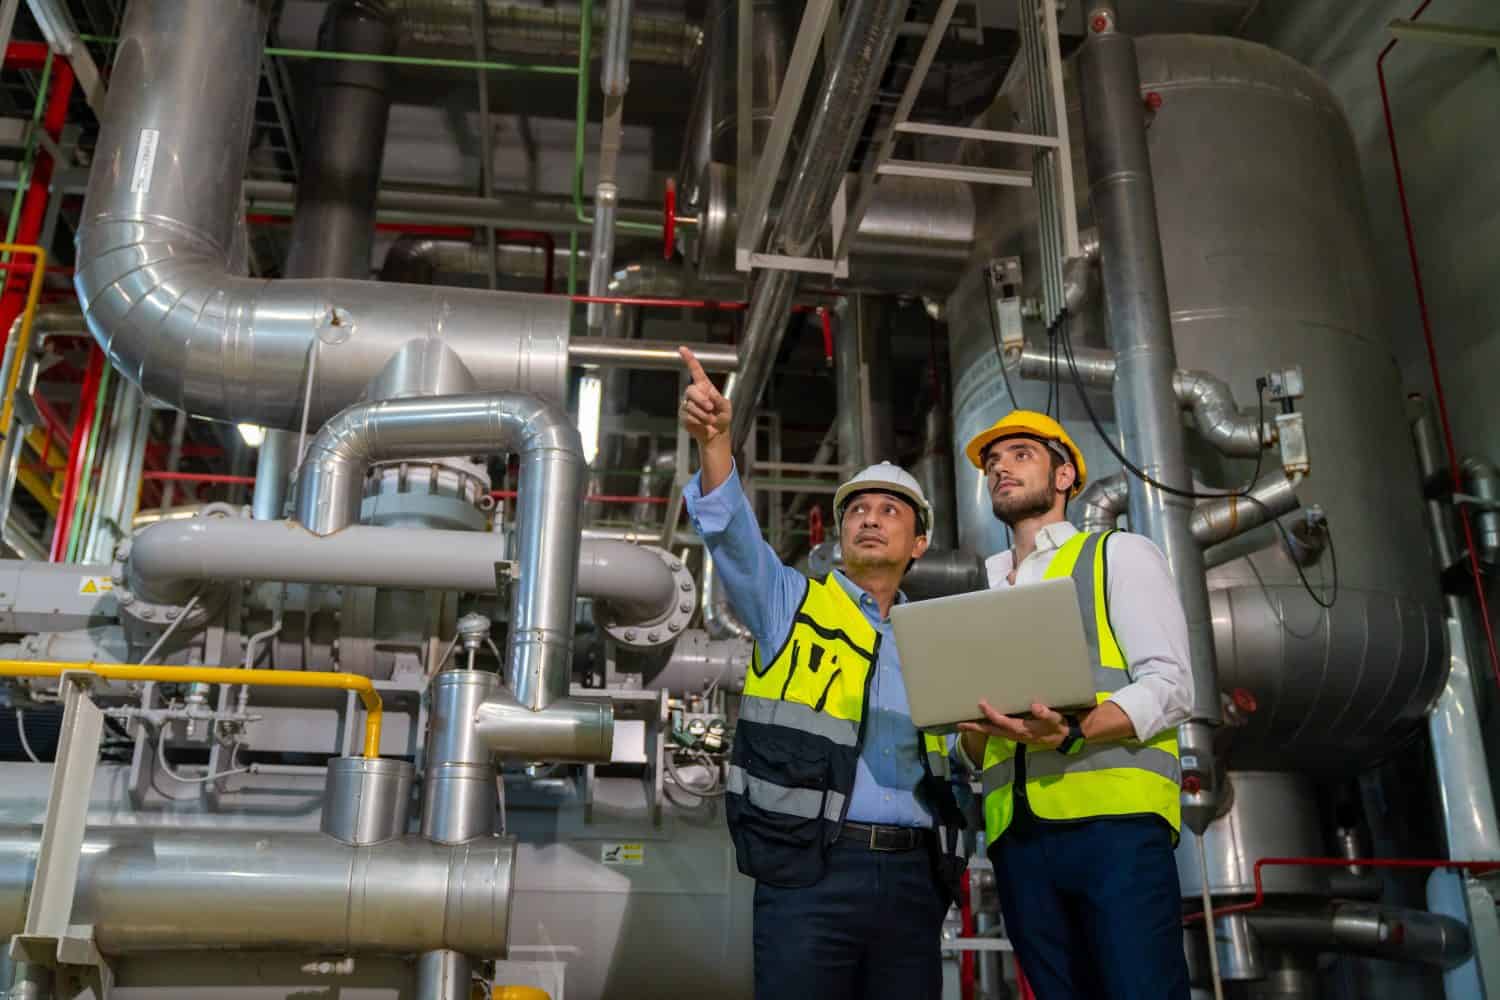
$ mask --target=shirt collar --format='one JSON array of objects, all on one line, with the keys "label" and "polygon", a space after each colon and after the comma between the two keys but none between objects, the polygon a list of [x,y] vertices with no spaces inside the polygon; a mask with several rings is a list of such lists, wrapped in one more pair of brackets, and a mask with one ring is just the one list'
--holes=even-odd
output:
[{"label": "shirt collar", "polygon": [[[879,622],[880,618],[878,605],[873,597],[866,591],[853,582],[842,570],[834,570],[834,576],[850,597],[871,619]],[[894,604],[906,604],[908,599],[904,592],[898,589]]]},{"label": "shirt collar", "polygon": [[1048,552],[1058,549],[1072,537],[1078,533],[1078,529],[1069,521],[1064,520],[1046,526],[1038,532],[1036,552]]}]

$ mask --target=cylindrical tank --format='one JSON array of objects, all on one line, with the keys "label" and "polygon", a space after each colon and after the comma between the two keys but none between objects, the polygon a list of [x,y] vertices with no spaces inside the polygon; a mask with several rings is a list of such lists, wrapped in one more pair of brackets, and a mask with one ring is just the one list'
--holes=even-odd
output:
[{"label": "cylindrical tank", "polygon": [[[1272,370],[1300,365],[1307,392],[1302,401],[1313,472],[1297,489],[1304,510],[1321,506],[1332,529],[1334,548],[1304,572],[1322,601],[1336,595],[1331,611],[1316,604],[1279,542],[1218,567],[1209,574],[1221,688],[1248,690],[1258,706],[1228,744],[1233,767],[1344,773],[1387,753],[1422,716],[1446,675],[1439,596],[1427,549],[1417,477],[1406,441],[1402,389],[1381,316],[1355,148],[1340,106],[1320,79],[1288,57],[1254,43],[1220,37],[1154,36],[1137,39],[1143,91],[1162,98],[1150,121],[1149,138],[1178,363],[1228,380],[1242,408],[1256,406],[1256,379]],[[1011,406],[995,365],[996,348],[986,314],[982,269],[991,256],[1021,255],[1029,273],[1037,269],[1034,196],[1028,192],[996,194],[982,211],[980,243],[993,251],[975,260],[949,305],[954,344],[955,461],[959,470],[960,542],[987,554],[1005,543],[981,485],[960,452],[965,441]],[[1221,459],[1189,432],[1189,452],[1200,480],[1218,487],[1236,487],[1252,477],[1254,461]],[[1093,477],[1118,470],[1077,408],[1063,367],[1064,422],[1079,432]],[[1095,301],[1077,321],[1074,343],[1104,343]],[[1041,409],[1048,387],[1010,375],[1025,404]],[[1074,157],[1078,191],[1088,191],[1081,156]],[[1076,93],[1069,95],[1074,138],[1080,135]],[[1267,468],[1280,460],[1275,449],[1265,454]],[[1026,103],[1013,93],[1007,107]]]}]

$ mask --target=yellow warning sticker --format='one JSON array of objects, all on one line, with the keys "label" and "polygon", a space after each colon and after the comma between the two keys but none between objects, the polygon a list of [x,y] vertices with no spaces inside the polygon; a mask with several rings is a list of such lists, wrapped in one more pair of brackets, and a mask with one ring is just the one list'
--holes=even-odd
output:
[{"label": "yellow warning sticker", "polygon": [[83,595],[96,595],[113,591],[113,582],[110,577],[92,576],[80,577],[78,594]]},{"label": "yellow warning sticker", "polygon": [[601,844],[601,863],[605,865],[622,866],[644,866],[644,843],[618,843],[608,842]]}]

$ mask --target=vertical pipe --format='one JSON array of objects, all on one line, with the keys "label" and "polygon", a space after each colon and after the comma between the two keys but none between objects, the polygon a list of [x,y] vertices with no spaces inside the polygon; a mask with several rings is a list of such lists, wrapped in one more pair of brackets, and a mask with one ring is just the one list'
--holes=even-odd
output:
[{"label": "vertical pipe", "polygon": [[[588,292],[592,296],[605,296],[614,270],[615,230],[619,195],[616,182],[618,158],[623,126],[623,104],[629,81],[629,47],[633,0],[608,0],[607,19],[602,55],[601,83],[604,109],[600,137],[599,171],[596,181]],[[607,306],[591,302],[587,308],[587,324],[590,336],[602,336],[606,320]]]},{"label": "vertical pipe", "polygon": [[297,437],[292,432],[268,429],[258,450],[254,491],[252,498],[252,516],[258,520],[277,520],[283,518],[289,481],[294,464]]},{"label": "vertical pipe", "polygon": [[[382,63],[320,60],[314,99],[317,118],[314,141],[307,144],[297,195],[285,272],[288,278],[313,277],[364,279],[369,277],[375,206],[389,112],[389,68]],[[363,0],[341,0],[329,6],[319,30],[319,47],[327,50],[384,55],[395,54],[397,37],[395,22],[383,5]]]},{"label": "vertical pipe", "polygon": [[839,461],[846,466],[861,468],[870,463],[866,441],[865,400],[860,338],[853,317],[852,296],[841,299],[836,309],[837,320],[834,339],[834,363],[837,413],[836,420]]},{"label": "vertical pipe", "polygon": [[102,375],[104,355],[96,346],[90,349],[90,356],[79,398],[79,411],[73,427],[64,490],[55,519],[54,532],[49,555],[51,562],[62,561],[66,550],[80,479],[84,472],[83,463],[86,440],[93,425],[95,396]]},{"label": "vertical pipe", "polygon": [[[1134,40],[1116,30],[1114,11],[1097,6],[1089,19],[1091,34],[1080,50],[1079,66],[1091,208],[1100,236],[1100,264],[1109,333],[1118,358],[1114,386],[1115,411],[1125,451],[1153,480],[1180,490],[1192,490],[1192,482],[1173,382],[1176,362]],[[1196,832],[1211,819],[1220,781],[1209,736],[1220,721],[1219,690],[1202,552],[1191,532],[1192,502],[1144,483],[1130,491],[1129,512],[1132,528],[1152,539],[1166,555],[1186,617],[1195,694],[1192,718],[1180,730],[1185,789],[1201,789],[1184,795],[1184,818]]]},{"label": "vertical pipe", "polygon": [[[166,466],[166,471],[170,473],[178,472],[186,429],[187,415],[184,411],[178,410],[175,414]],[[170,510],[173,504],[176,486],[175,481],[168,479],[164,485],[160,507],[164,511]]]}]

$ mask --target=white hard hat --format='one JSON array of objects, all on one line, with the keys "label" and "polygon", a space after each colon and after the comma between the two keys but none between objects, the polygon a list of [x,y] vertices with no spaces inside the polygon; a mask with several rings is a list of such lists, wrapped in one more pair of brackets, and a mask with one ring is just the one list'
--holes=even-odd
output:
[{"label": "white hard hat", "polygon": [[881,491],[896,494],[910,500],[917,512],[919,525],[919,534],[930,534],[932,530],[933,514],[932,508],[916,478],[905,470],[891,462],[882,462],[867,467],[842,484],[835,494],[833,504],[836,522],[841,531],[842,514],[846,501],[854,494],[866,491]]}]

